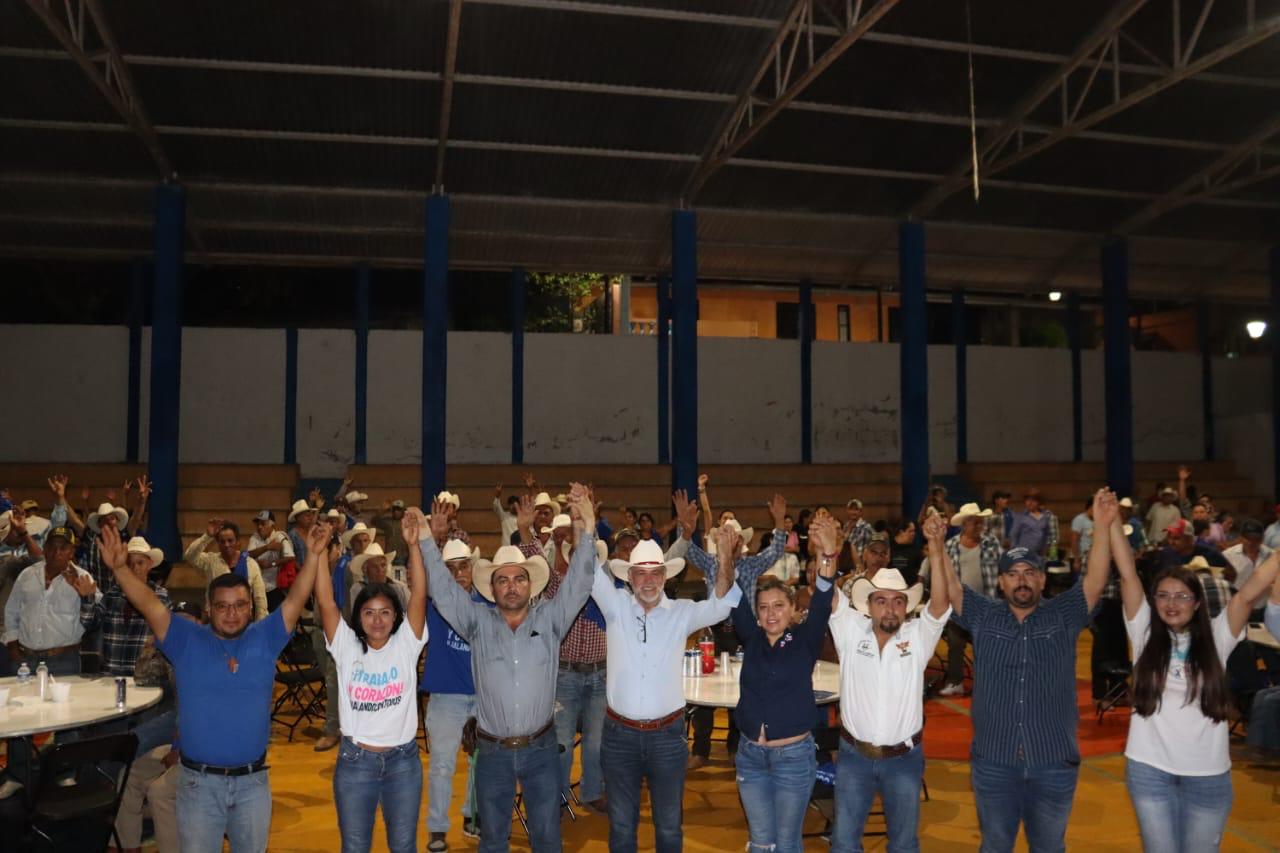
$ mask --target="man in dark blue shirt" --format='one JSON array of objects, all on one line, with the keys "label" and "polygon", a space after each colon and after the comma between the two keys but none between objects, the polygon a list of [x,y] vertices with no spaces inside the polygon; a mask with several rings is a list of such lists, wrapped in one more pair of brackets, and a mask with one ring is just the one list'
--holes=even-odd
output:
[{"label": "man in dark blue shirt", "polygon": [[[1020,824],[1025,823],[1028,845],[1034,851],[1061,850],[1076,786],[1080,759],[1077,742],[1076,644],[1102,594],[1111,570],[1107,549],[1096,549],[1085,576],[1066,592],[1042,602],[1041,596],[1046,578],[1040,555],[1026,548],[1012,548],[1001,557],[999,583],[1004,599],[996,600],[963,586],[953,572],[939,573],[950,583],[955,623],[972,634],[974,650],[973,720],[975,733],[971,748],[971,777],[982,836],[982,850],[997,853],[1013,850]],[[1113,494],[1103,489],[1094,498],[1094,523],[1107,530],[1119,511]]]}]

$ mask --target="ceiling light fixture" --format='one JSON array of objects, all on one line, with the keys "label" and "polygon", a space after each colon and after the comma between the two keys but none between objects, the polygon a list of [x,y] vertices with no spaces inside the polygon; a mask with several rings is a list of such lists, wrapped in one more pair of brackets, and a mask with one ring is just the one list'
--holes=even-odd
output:
[{"label": "ceiling light fixture", "polygon": [[1256,340],[1261,338],[1266,331],[1267,327],[1266,321],[1258,320],[1254,320],[1246,323],[1246,330],[1250,338]]}]

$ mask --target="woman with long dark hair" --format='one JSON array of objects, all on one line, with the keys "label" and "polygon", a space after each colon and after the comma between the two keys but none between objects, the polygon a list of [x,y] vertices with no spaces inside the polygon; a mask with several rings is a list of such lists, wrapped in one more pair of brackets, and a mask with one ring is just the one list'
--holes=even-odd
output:
[{"label": "woman with long dark hair", "polygon": [[1225,666],[1228,655],[1245,636],[1251,601],[1269,589],[1280,569],[1280,554],[1274,554],[1259,567],[1216,617],[1210,620],[1201,583],[1193,573],[1179,566],[1160,571],[1144,593],[1123,528],[1113,492],[1101,492],[1094,505],[1094,548],[1106,547],[1119,569],[1125,622],[1133,653],[1133,710],[1126,749],[1126,784],[1136,812],[1145,850],[1163,853],[1217,851],[1233,799],[1227,721],[1232,701]]},{"label": "woman with long dark hair", "polygon": [[[353,601],[349,622],[344,621],[334,598],[324,545],[328,533],[320,532],[308,543],[307,560],[320,560],[314,591],[326,643],[337,667],[339,694],[328,699],[338,704],[342,740],[332,779],[343,853],[366,853],[370,850],[377,808],[381,805],[389,849],[395,853],[415,852],[422,783],[422,767],[417,745],[417,661],[426,642],[427,581],[424,563],[417,547],[408,548],[410,598],[406,608],[393,586],[368,580]],[[424,518],[414,507],[400,519],[406,542],[416,543]]]}]

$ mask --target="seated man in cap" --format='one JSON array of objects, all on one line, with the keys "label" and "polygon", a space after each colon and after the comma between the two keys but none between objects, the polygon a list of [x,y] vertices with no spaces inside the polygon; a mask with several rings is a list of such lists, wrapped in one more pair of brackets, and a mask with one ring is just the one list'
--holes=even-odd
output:
[{"label": "seated man in cap", "polygon": [[255,532],[251,535],[247,555],[256,560],[259,566],[267,593],[268,610],[273,611],[286,596],[288,582],[282,588],[279,583],[281,568],[296,573],[296,562],[292,542],[285,532],[276,529],[274,512],[264,509],[254,517]]},{"label": "seated man in cap", "polygon": [[[1237,589],[1243,586],[1258,566],[1271,555],[1273,549],[1266,546],[1263,541],[1263,529],[1260,523],[1250,519],[1243,522],[1240,529],[1241,538],[1238,543],[1227,548],[1223,553],[1224,558],[1237,570],[1235,584]],[[1267,596],[1264,592],[1251,605],[1253,610],[1258,611],[1265,607]],[[1255,612],[1251,621],[1262,621],[1262,616]]]},{"label": "seated man in cap", "polygon": [[550,853],[561,849],[559,822],[559,748],[554,729],[555,688],[560,645],[591,592],[596,555],[594,507],[588,488],[574,483],[569,504],[577,533],[576,547],[561,589],[553,600],[533,600],[547,585],[550,569],[542,556],[526,557],[516,546],[499,547],[491,565],[477,568],[472,581],[483,596],[495,602],[494,609],[475,602],[452,578],[435,543],[448,533],[447,510],[438,503],[432,507],[430,534],[418,543],[427,566],[429,588],[439,613],[472,648],[471,662],[477,701],[476,796],[480,815],[481,851],[492,853],[508,850],[513,800],[519,783],[527,813],[530,844],[535,853]]},{"label": "seated man in cap", "polygon": [[1236,570],[1217,548],[1197,541],[1193,522],[1180,518],[1165,529],[1163,545],[1158,549],[1155,555],[1157,570],[1186,566],[1193,558],[1200,557],[1209,566],[1221,570],[1220,574],[1229,582],[1236,580]]},{"label": "seated man in cap", "polygon": [[[257,561],[240,548],[240,535],[238,526],[231,522],[218,518],[211,518],[207,523],[205,533],[193,540],[184,553],[184,560],[204,572],[208,582],[223,574],[233,573],[245,579],[252,592],[253,607],[252,620],[256,621],[266,618],[268,611],[265,584]],[[205,551],[212,542],[218,549],[212,553]]]}]

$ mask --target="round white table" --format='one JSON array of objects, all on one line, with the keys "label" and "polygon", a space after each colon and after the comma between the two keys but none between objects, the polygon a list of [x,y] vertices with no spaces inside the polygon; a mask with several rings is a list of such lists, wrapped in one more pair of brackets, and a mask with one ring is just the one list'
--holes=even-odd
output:
[{"label": "round white table", "polygon": [[115,703],[115,683],[112,677],[85,678],[78,676],[55,677],[56,682],[71,685],[70,698],[64,703],[40,701],[35,677],[26,685],[20,687],[15,677],[0,678],[0,688],[10,689],[8,705],[0,706],[0,738],[23,737],[42,732],[68,730],[125,717],[157,704],[163,696],[163,689],[155,687],[137,687],[129,677],[125,710],[117,710]]},{"label": "round white table", "polygon": [[[717,660],[717,671],[709,675],[683,678],[683,690],[687,704],[723,708],[735,708],[739,700],[739,687],[738,680],[740,665],[736,660],[731,662],[729,672],[725,672]],[[818,660],[813,673],[813,686],[817,703],[826,704],[838,701],[840,689],[840,669],[838,664]]]}]

